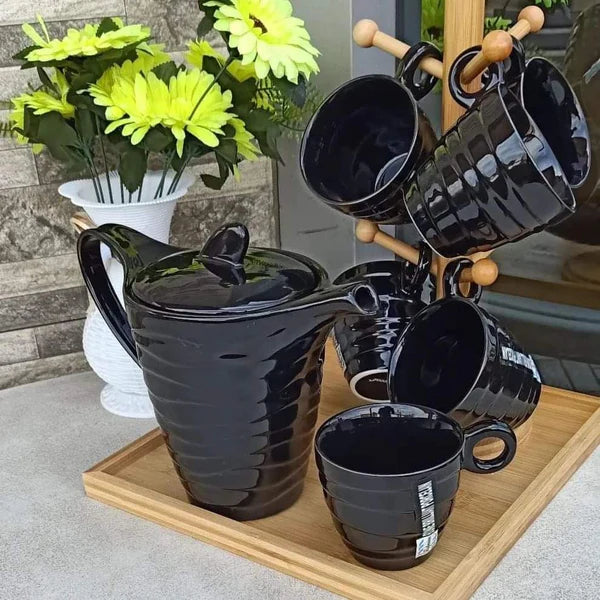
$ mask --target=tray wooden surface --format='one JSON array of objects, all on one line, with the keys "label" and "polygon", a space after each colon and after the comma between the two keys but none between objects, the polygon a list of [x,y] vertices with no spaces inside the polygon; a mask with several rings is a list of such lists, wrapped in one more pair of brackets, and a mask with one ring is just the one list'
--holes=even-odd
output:
[{"label": "tray wooden surface", "polygon": [[[469,597],[600,441],[600,398],[545,387],[540,403],[531,420],[531,431],[510,466],[494,475],[478,475],[463,471],[454,510],[435,550],[426,562],[410,570],[394,572],[376,571],[360,565],[351,557],[334,528],[322,495],[313,459],[310,465],[303,494],[296,504],[281,514],[251,522],[240,523],[191,505],[177,477],[158,429],[152,431],[101,462],[83,474],[84,488],[88,496],[350,598],[364,600],[461,600]],[[344,380],[333,350],[329,344],[320,411],[320,420],[358,403]]]}]

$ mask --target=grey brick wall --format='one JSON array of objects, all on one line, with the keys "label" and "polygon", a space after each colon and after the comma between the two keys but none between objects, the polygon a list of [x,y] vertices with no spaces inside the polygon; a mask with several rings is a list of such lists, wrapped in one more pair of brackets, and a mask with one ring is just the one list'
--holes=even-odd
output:
[{"label": "grey brick wall", "polygon": [[[88,301],[79,272],[74,251],[76,237],[68,221],[76,209],[57,193],[58,184],[70,177],[45,153],[34,157],[30,149],[0,138],[0,389],[28,382],[88,369],[81,347],[81,335]],[[97,21],[103,16],[121,16],[129,22],[142,22],[152,27],[156,41],[167,44],[167,50],[183,50],[185,42],[193,36],[199,17],[195,0],[3,0],[0,15],[0,101],[5,101],[24,90],[29,79],[36,76],[33,71],[21,71],[11,56],[27,43],[19,25],[24,19],[34,23],[37,13],[43,16],[53,34],[63,33],[69,27]],[[279,237],[271,161],[263,159],[252,163],[243,163],[241,182],[229,181],[220,192],[205,189],[198,183],[178,205],[172,224],[172,242],[184,246],[201,244],[212,230],[229,219],[247,223],[255,244],[274,245]],[[0,110],[0,119],[6,119],[7,111]],[[198,172],[206,170],[207,165],[194,167]]]}]

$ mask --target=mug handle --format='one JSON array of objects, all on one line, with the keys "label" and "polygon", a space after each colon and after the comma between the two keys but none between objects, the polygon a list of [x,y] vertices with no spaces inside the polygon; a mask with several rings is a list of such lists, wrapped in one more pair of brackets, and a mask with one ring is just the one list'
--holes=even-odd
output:
[{"label": "mug handle", "polygon": [[408,275],[408,281],[401,286],[409,293],[416,290],[422,286],[430,272],[433,259],[433,253],[431,248],[425,242],[421,241],[419,245],[419,254],[418,263],[415,265],[408,263],[403,271],[403,275]]},{"label": "mug handle", "polygon": [[[513,459],[516,453],[517,447],[517,439],[511,427],[503,422],[495,420],[490,420],[474,424],[466,428],[464,432],[465,438],[463,453],[464,467],[469,471],[476,473],[492,473],[502,469],[508,465]],[[498,457],[486,460],[478,458],[474,455],[474,448],[481,441],[490,438],[496,438],[502,440],[505,445],[503,451]]]},{"label": "mug handle", "polygon": [[464,108],[469,108],[488,90],[502,82],[513,83],[518,80],[525,68],[525,51],[522,42],[513,36],[513,49],[509,57],[504,61],[491,64],[482,75],[482,88],[475,92],[467,92],[462,86],[461,79],[462,71],[467,64],[481,49],[480,45],[469,48],[460,53],[451,66],[448,78],[449,90],[454,100]]},{"label": "mug handle", "polygon": [[444,288],[446,296],[455,296],[469,299],[476,303],[480,300],[483,291],[483,287],[473,282],[469,283],[469,291],[467,295],[463,295],[460,286],[460,275],[465,268],[472,267],[473,263],[469,258],[459,258],[448,265],[444,273]]},{"label": "mug handle", "polygon": [[419,82],[415,82],[415,74],[422,59],[426,57],[432,57],[442,61],[442,53],[434,44],[424,41],[420,41],[409,48],[402,60],[397,72],[397,76],[402,84],[406,86],[416,100],[419,100],[429,93],[437,83],[437,78],[430,74],[424,72]]}]

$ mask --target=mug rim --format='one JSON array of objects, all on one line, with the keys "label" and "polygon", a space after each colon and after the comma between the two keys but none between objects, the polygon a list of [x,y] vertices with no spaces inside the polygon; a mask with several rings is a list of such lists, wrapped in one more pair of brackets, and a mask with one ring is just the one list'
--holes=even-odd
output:
[{"label": "mug rim", "polygon": [[[516,94],[510,90],[509,86],[506,83],[502,82],[495,86],[495,92],[499,97],[502,104],[505,110],[505,113],[525,152],[531,164],[545,184],[559,202],[572,213],[576,207],[576,203],[574,195],[563,168],[543,133],[525,108]],[[553,158],[554,163],[560,173],[565,189],[570,198],[569,204],[558,194],[539,167],[538,163],[534,160],[527,146],[518,130],[507,106],[502,90],[507,94],[513,97],[516,101],[517,110],[523,111],[535,133],[541,137],[547,144]]]},{"label": "mug rim", "polygon": [[[300,168],[304,181],[312,193],[330,206],[337,207],[342,206],[351,208],[357,204],[370,200],[383,190],[388,189],[397,179],[405,169],[406,162],[415,154],[419,130],[419,111],[417,102],[409,89],[400,81],[392,76],[384,74],[367,74],[349,80],[341,84],[328,95],[310,119],[305,129],[300,146],[299,157]],[[331,103],[338,94],[356,85],[360,85],[369,80],[380,80],[391,81],[395,86],[400,88],[407,96],[412,106],[415,126],[406,159],[401,169],[383,186],[367,195],[357,199],[345,201],[332,200],[324,196],[313,187],[307,175],[305,162],[307,141],[322,109]],[[408,177],[411,171],[403,176]]]},{"label": "mug rim", "polygon": [[[581,104],[571,84],[564,74],[550,61],[545,57],[536,55],[527,59],[524,69],[517,81],[521,80],[518,97],[524,108],[524,88],[522,83],[524,79],[526,71],[532,64],[541,63],[548,72],[552,73],[552,76],[559,80],[562,87],[570,93],[571,101],[584,121],[585,115]],[[586,174],[578,183],[571,184],[566,177],[568,186],[571,190],[580,188],[586,183],[587,177],[591,168],[592,156],[591,144],[587,144],[586,165],[587,169]],[[576,206],[576,200],[574,200]]]},{"label": "mug rim", "polygon": [[[345,281],[346,281],[345,276],[357,275],[356,271],[361,267],[367,267],[373,265],[381,265],[382,270],[388,268],[391,272],[393,267],[397,266],[397,272],[393,273],[393,275],[401,275],[406,261],[402,260],[384,259],[385,260],[365,261],[352,266],[338,274],[333,280],[331,284],[336,285]],[[366,278],[385,277],[389,274],[382,272],[368,272],[362,276]]]},{"label": "mug rim", "polygon": [[489,348],[487,342],[487,333],[483,322],[481,310],[476,304],[465,298],[455,296],[451,296],[437,300],[426,306],[414,316],[409,324],[399,337],[395,348],[390,359],[388,374],[388,395],[391,403],[402,404],[397,401],[394,386],[395,374],[406,336],[413,331],[416,326],[423,320],[425,312],[429,309],[434,308],[452,303],[459,303],[467,306],[474,311],[480,321],[484,344],[484,352],[475,379],[460,401],[445,413],[441,413],[447,416],[459,407],[463,400],[471,394],[485,369],[487,361],[489,357]]},{"label": "mug rim", "polygon": [[[438,410],[416,404],[390,402],[374,402],[349,408],[333,415],[324,421],[316,431],[314,439],[315,452],[322,461],[346,473],[372,478],[402,478],[413,477],[433,472],[448,465],[463,453],[465,441],[464,431],[456,420]],[[326,427],[331,426],[334,420],[367,410],[371,411],[375,409],[391,408],[394,412],[407,407],[411,409],[418,409],[426,413],[436,415],[440,419],[450,425],[458,437],[459,443],[458,450],[449,457],[429,468],[403,473],[371,473],[364,471],[359,471],[343,466],[326,456],[321,449],[321,440]],[[317,470],[322,470],[317,463]],[[458,470],[462,470],[462,463]]]}]

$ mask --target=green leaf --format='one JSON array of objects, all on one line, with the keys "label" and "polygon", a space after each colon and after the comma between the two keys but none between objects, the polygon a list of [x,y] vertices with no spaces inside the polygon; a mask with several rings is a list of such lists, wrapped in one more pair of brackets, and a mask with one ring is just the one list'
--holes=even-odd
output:
[{"label": "green leaf", "polygon": [[236,163],[237,155],[237,146],[234,140],[230,139],[222,139],[219,145],[215,150],[217,158],[221,157],[228,162],[232,164]]},{"label": "green leaf", "polygon": [[225,180],[219,177],[213,175],[207,174],[201,174],[200,177],[205,186],[211,189],[215,190],[219,190],[224,186]]},{"label": "green leaf", "polygon": [[91,112],[84,108],[78,108],[75,112],[75,127],[83,141],[90,145],[96,134],[95,118]]},{"label": "green leaf", "polygon": [[198,25],[197,30],[197,37],[202,38],[208,34],[212,29],[214,24],[214,20],[212,16],[206,13]]},{"label": "green leaf", "polygon": [[255,132],[266,132],[273,124],[271,117],[271,113],[263,109],[257,109],[251,111],[246,118],[245,122],[247,129],[254,133]]},{"label": "green leaf", "polygon": [[276,88],[287,98],[294,104],[299,107],[303,107],[306,100],[306,79],[299,75],[298,84],[293,83],[284,78],[273,78],[272,84]]},{"label": "green leaf", "polygon": [[145,150],[138,146],[129,146],[121,155],[118,170],[121,180],[129,192],[133,192],[139,188],[142,182],[147,169],[147,158]]},{"label": "green leaf", "polygon": [[39,46],[33,45],[26,47],[15,54],[14,54],[12,58],[16,60],[26,60],[26,58],[30,52],[39,48]]},{"label": "green leaf", "polygon": [[70,90],[75,92],[80,90],[87,89],[89,86],[97,81],[101,75],[101,71],[99,74],[90,70],[90,71],[83,72],[73,78],[70,84]]},{"label": "green leaf", "polygon": [[111,17],[103,18],[98,27],[96,34],[97,36],[101,36],[102,34],[107,33],[111,31],[115,31],[119,29],[119,27],[115,21]]},{"label": "green leaf", "polygon": [[67,94],[67,101],[74,106],[78,108],[84,108],[103,118],[105,117],[105,108],[95,104],[93,100],[89,95],[78,93],[73,90],[69,90]]},{"label": "green leaf", "polygon": [[216,158],[219,170],[219,176],[224,182],[227,178],[230,170],[232,170],[233,164],[226,161],[223,157],[216,153]]},{"label": "green leaf", "polygon": [[59,90],[57,89],[55,84],[52,82],[50,78],[42,67],[38,66],[37,69],[38,76],[42,84],[47,88],[53,91],[57,94],[59,94]]},{"label": "green leaf", "polygon": [[142,141],[141,144],[146,150],[157,153],[163,151],[167,146],[173,142],[174,138],[169,132],[161,128],[156,127],[149,130]]},{"label": "green leaf", "polygon": [[164,63],[157,66],[152,71],[157,77],[167,84],[168,84],[171,78],[177,75],[179,69],[173,60],[168,62]]},{"label": "green leaf", "polygon": [[79,146],[79,140],[76,132],[58,112],[53,111],[39,116],[39,121],[37,135],[37,140],[52,149],[61,146]]}]

